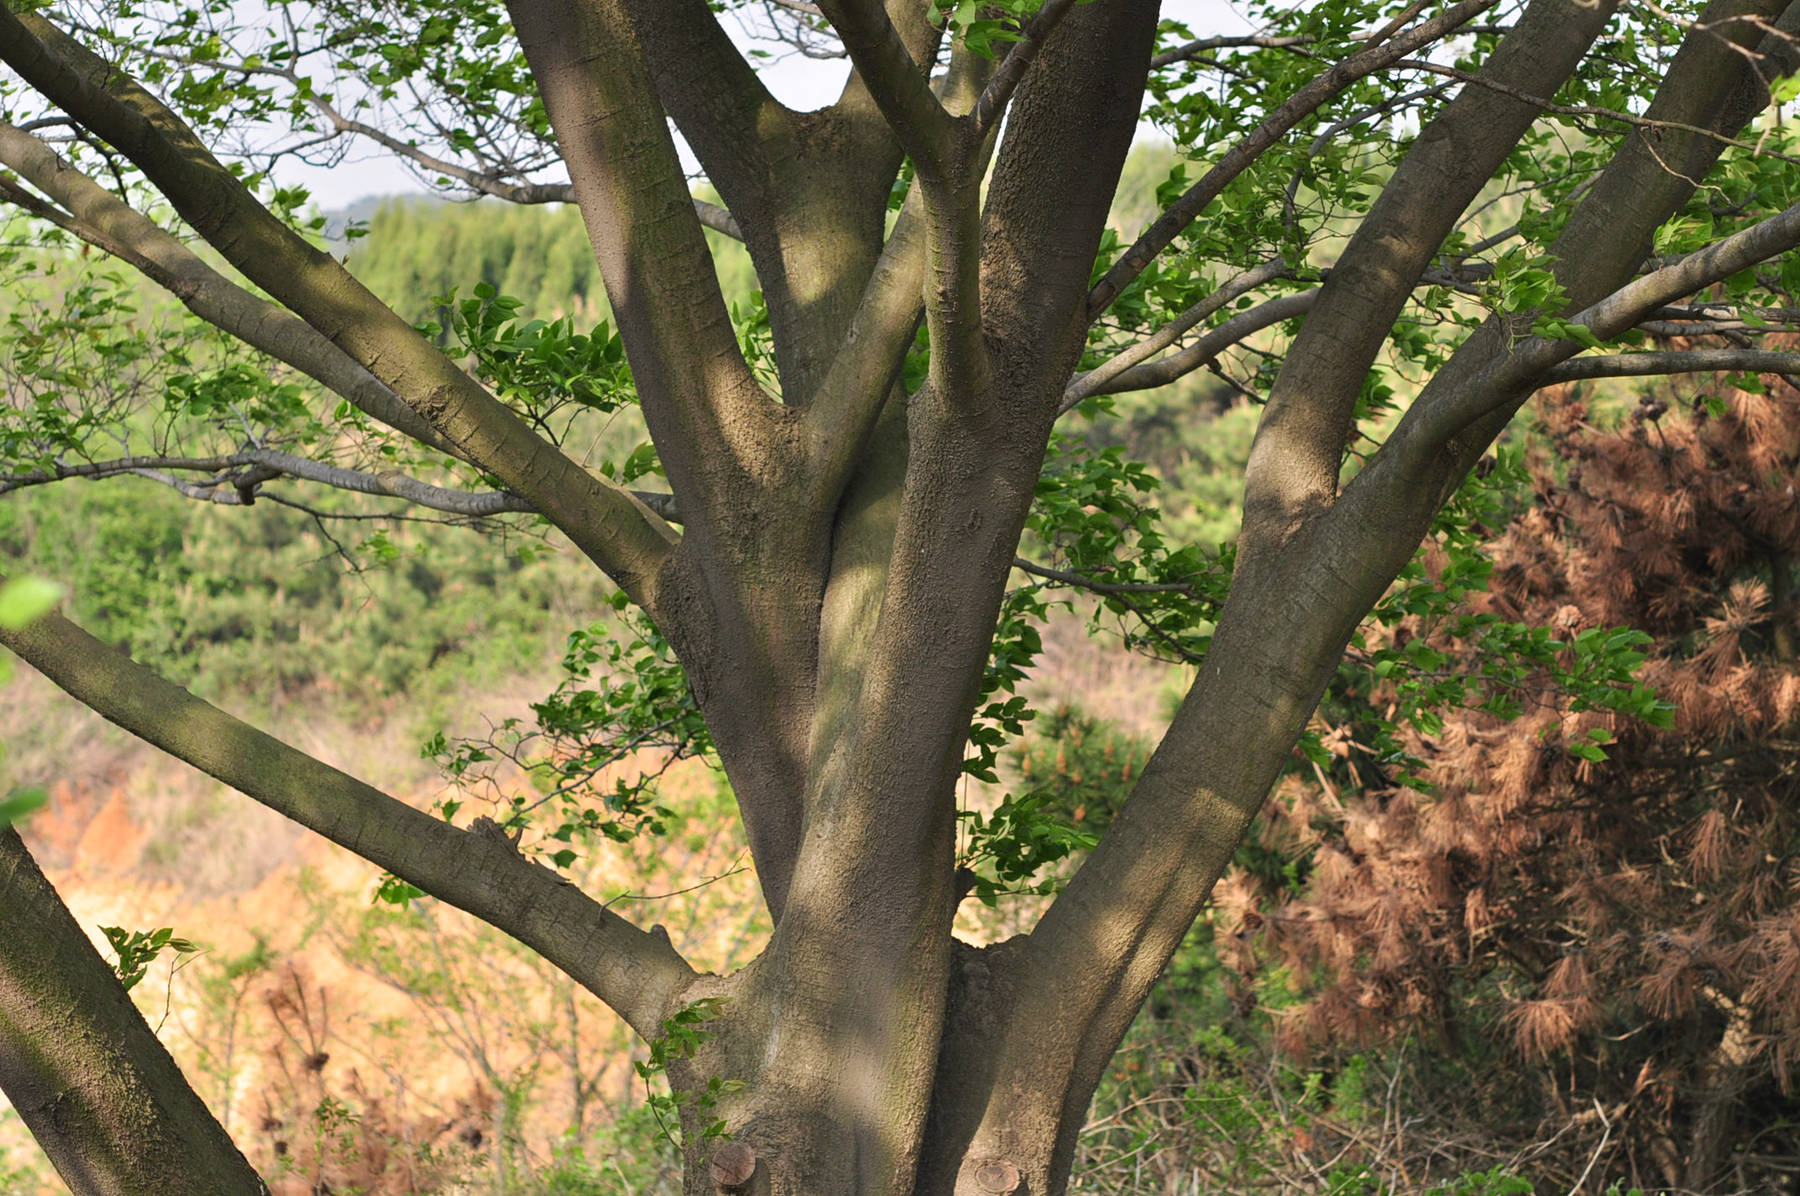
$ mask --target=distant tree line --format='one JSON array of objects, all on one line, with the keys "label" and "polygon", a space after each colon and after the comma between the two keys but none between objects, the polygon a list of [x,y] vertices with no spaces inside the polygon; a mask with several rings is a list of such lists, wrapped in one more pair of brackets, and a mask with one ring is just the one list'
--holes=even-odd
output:
[{"label": "distant tree line", "polygon": [[[522,301],[524,315],[549,319],[566,313],[596,320],[607,317],[608,308],[599,270],[578,209],[560,204],[526,207],[495,201],[452,203],[425,197],[397,197],[382,203],[352,245],[349,260],[360,279],[405,317],[420,322],[438,317],[436,300],[456,290],[465,294],[480,281]],[[757,285],[747,255],[740,244],[712,233],[708,235],[728,304],[748,304]]]}]

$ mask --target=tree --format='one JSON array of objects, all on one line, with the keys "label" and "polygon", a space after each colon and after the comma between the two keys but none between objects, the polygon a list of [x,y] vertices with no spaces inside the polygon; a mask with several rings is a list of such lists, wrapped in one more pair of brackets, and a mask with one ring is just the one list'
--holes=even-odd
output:
[{"label": "tree", "polygon": [[[1490,1126],[1519,1118],[1535,1138],[1561,1131],[1560,1158],[1539,1156],[1541,1179],[1560,1166],[1570,1183],[1595,1158],[1620,1173],[1690,1191],[1753,1190],[1782,1182],[1771,1167],[1789,1120],[1800,1009],[1795,1006],[1794,871],[1792,724],[1800,691],[1794,668],[1792,562],[1800,528],[1789,493],[1800,436],[1800,400],[1785,381],[1740,391],[1722,377],[1648,391],[1611,429],[1574,388],[1557,388],[1540,399],[1544,437],[1529,478],[1540,498],[1491,538],[1495,585],[1452,619],[1403,621],[1395,630],[1455,657],[1487,619],[1524,613],[1575,652],[1621,622],[1657,635],[1645,675],[1675,706],[1666,732],[1579,706],[1541,676],[1523,673],[1517,692],[1529,713],[1510,724],[1479,708],[1452,715],[1430,736],[1406,736],[1436,784],[1429,797],[1370,777],[1346,739],[1328,791],[1297,783],[1264,830],[1308,877],[1302,890],[1253,899],[1260,886],[1240,872],[1221,885],[1222,938],[1252,973],[1261,957],[1317,981],[1308,1000],[1287,1010],[1287,1037],[1317,1046],[1419,1032],[1453,1055],[1478,1052],[1484,1039],[1524,1058],[1486,1098]],[[1394,697],[1366,672],[1339,712]],[[1566,751],[1547,730],[1560,724],[1572,731]]]},{"label": "tree", "polygon": [[[229,7],[74,6],[0,13],[0,55],[17,76],[0,140],[7,199],[160,282],[197,316],[343,399],[339,422],[242,372],[186,388],[186,414],[261,412],[229,451],[99,454],[78,404],[37,391],[9,486],[141,471],[208,500],[246,506],[282,476],[401,498],[457,516],[531,512],[568,537],[667,640],[736,796],[774,929],[757,961],[732,976],[698,975],[675,950],[533,862],[492,819],[461,827],[403,805],[184,692],[56,616],[3,635],[7,646],[105,717],[536,949],[659,1044],[683,1102],[688,1188],[794,1193],[1059,1192],[1100,1073],[1287,760],[1352,634],[1409,563],[1446,502],[1534,389],[1569,378],[1696,369],[1790,370],[1794,358],[1754,348],[1578,355],[1638,335],[1644,321],[1761,325],[1800,229],[1784,132],[1741,136],[1790,64],[1800,5],[1742,0],[1624,12],[1618,0],[1257,6],[1271,31],[1252,37],[1160,36],[1151,0],[1011,0],[990,6],[839,0],[768,5],[789,41],[854,65],[838,103],[806,114],[779,105],[702,0],[583,0],[445,9],[398,0],[384,6],[274,5],[269,22],[236,26]],[[1171,726],[1100,841],[1028,934],[982,949],[958,941],[957,780],[1023,713],[1005,694],[1028,647],[1006,589],[1027,523],[1074,568],[1024,564],[1147,618],[1131,635],[1203,660]],[[296,230],[298,195],[269,187],[256,157],[338,138],[369,139],[476,193],[580,206],[668,494],[639,493],[559,446],[551,406],[608,403],[608,335],[589,338],[464,311],[470,373]],[[1245,360],[1259,363],[1236,383],[1263,405],[1233,552],[1161,545],[1148,521],[1072,528],[1092,504],[1040,482],[1059,421],[1098,397]],[[1146,98],[1205,173],[1171,178],[1160,217],[1121,252],[1104,220]],[[719,293],[702,226],[744,239],[767,307],[735,329]],[[350,468],[323,459],[371,419],[434,451],[452,486],[411,477],[400,449]],[[690,195],[668,119],[701,161],[724,210]],[[1481,204],[1529,196],[1513,228],[1479,230]],[[39,1048],[79,1068],[90,1040],[72,1035]],[[26,1107],[37,1133],[96,1133]],[[1300,319],[1277,353],[1256,332]],[[205,240],[221,267],[186,246],[180,228]],[[1407,405],[1390,378],[1425,376]]]}]

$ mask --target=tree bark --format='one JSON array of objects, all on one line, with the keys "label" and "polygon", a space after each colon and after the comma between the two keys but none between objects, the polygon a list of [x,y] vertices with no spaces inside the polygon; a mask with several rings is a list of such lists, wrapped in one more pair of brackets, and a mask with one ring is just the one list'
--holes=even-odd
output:
[{"label": "tree bark", "polygon": [[75,1196],[164,1196],[175,1189],[200,1196],[244,1196],[268,1189],[186,1081],[120,983],[67,910],[13,828],[0,829],[0,1087]]}]

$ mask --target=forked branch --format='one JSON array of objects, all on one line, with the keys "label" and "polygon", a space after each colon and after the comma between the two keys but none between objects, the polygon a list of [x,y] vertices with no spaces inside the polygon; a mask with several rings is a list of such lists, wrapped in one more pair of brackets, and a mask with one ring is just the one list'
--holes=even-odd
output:
[{"label": "forked branch", "polygon": [[[1539,116],[1533,104],[1485,89],[1468,87],[1423,128],[1343,250],[1292,345],[1273,386],[1247,462],[1241,564],[1249,564],[1330,506],[1338,494],[1340,468],[1362,386],[1405,303],[1456,222]],[[1566,0],[1533,0],[1482,66],[1480,74],[1530,94],[1551,94],[1576,70],[1621,0],[1597,0],[1591,8],[1572,7]]]},{"label": "forked branch", "polygon": [[629,17],[619,0],[513,2],[510,10],[566,162],[631,367],[647,423],[678,495],[689,499],[690,522],[725,508],[734,497],[717,491],[718,471],[707,466],[705,455],[722,449],[746,460],[762,453],[773,406],[743,359],[667,125]]},{"label": "forked branch", "polygon": [[[1647,314],[1800,246],[1800,203],[1741,231],[1635,280],[1569,318],[1568,323],[1590,329],[1600,340],[1612,339],[1631,329]],[[1514,403],[1551,371],[1582,351],[1579,341],[1533,336],[1520,341],[1476,385],[1435,394],[1429,385],[1395,430],[1382,454],[1392,453],[1403,471],[1421,471],[1466,429]],[[1769,359],[1792,358],[1786,354],[1771,354]]]},{"label": "forked branch", "polygon": [[944,169],[953,120],[932,90],[926,73],[930,64],[917,61],[878,0],[822,0],[819,7],[838,33],[865,87],[888,121],[900,143],[923,176],[935,175]]}]

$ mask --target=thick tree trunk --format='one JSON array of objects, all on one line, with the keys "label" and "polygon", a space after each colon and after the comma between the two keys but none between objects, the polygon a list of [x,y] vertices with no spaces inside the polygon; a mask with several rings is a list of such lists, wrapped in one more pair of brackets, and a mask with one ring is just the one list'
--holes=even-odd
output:
[{"label": "thick tree trunk", "polygon": [[37,866],[15,830],[0,831],[0,1086],[75,1196],[164,1196],[174,1190],[201,1196],[245,1196],[268,1189],[198,1097]]}]

